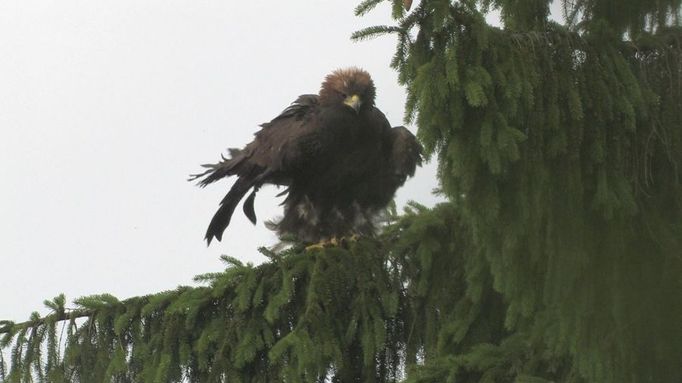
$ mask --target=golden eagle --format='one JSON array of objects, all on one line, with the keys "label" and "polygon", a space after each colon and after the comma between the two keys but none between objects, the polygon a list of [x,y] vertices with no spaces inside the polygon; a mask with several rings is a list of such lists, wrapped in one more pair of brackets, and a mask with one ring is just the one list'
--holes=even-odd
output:
[{"label": "golden eagle", "polygon": [[324,188],[302,188],[298,185],[292,185],[286,190],[287,196],[284,202],[284,215],[280,221],[269,226],[281,233],[294,233],[298,239],[307,242],[317,242],[334,238],[339,239],[349,234],[369,236],[375,233],[377,220],[381,218],[381,214],[393,198],[396,190],[403,185],[408,176],[413,176],[417,165],[421,165],[421,147],[411,132],[404,127],[397,127],[384,129],[380,142],[375,144],[376,149],[380,155],[376,161],[363,164],[364,175],[350,182],[346,182],[334,191]]},{"label": "golden eagle", "polygon": [[256,192],[263,184],[286,185],[283,217],[274,227],[280,236],[290,234],[305,242],[315,242],[353,234],[370,235],[375,231],[373,220],[388,204],[407,177],[413,175],[416,167],[421,161],[420,147],[413,135],[403,127],[392,128],[383,113],[374,105],[375,89],[370,76],[366,71],[356,68],[336,70],[325,78],[318,95],[304,94],[270,122],[262,124],[253,141],[241,149],[229,149],[230,158],[222,157],[222,162],[202,166],[208,169],[202,173],[191,176],[190,180],[201,179],[198,184],[203,187],[224,177],[237,176],[237,180],[220,203],[220,207],[211,220],[205,236],[209,245],[213,238],[220,240],[240,200],[251,190],[243,206],[244,214],[255,224],[256,218],[253,206]]}]

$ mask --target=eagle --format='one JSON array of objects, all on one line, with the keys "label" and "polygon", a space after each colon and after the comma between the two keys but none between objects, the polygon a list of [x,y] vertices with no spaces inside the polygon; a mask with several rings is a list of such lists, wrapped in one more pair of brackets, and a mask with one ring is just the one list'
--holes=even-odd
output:
[{"label": "eagle", "polygon": [[386,117],[375,105],[375,88],[369,73],[355,67],[337,70],[326,76],[318,94],[303,94],[270,122],[261,124],[252,141],[241,149],[228,149],[229,157],[222,156],[219,163],[202,165],[207,170],[189,177],[203,187],[224,178],[235,176],[236,180],[221,202],[208,227],[205,238],[209,245],[214,238],[220,241],[240,201],[250,192],[243,205],[243,212],[252,223],[256,223],[254,204],[256,193],[265,183],[287,188],[279,195],[286,195],[282,218],[271,225],[280,237],[291,235],[304,242],[319,243],[348,236],[371,235],[376,231],[375,220],[391,201],[396,191],[421,163],[421,148],[416,139],[404,126],[392,128]]},{"label": "eagle", "polygon": [[402,126],[385,129],[378,145],[380,155],[378,161],[365,164],[366,176],[346,184],[340,193],[324,194],[325,189],[300,190],[298,185],[292,185],[284,192],[288,194],[283,204],[284,214],[281,221],[268,225],[280,233],[294,233],[299,240],[313,243],[328,240],[336,241],[347,236],[372,236],[376,232],[377,224],[386,208],[392,200],[397,189],[403,185],[407,178],[413,176],[417,166],[421,164],[422,149],[410,131]]}]

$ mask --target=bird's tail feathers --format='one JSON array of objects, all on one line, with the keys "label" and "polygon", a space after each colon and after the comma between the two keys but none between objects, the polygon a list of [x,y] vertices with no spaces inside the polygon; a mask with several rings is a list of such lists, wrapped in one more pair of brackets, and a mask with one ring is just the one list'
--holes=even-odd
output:
[{"label": "bird's tail feathers", "polygon": [[221,241],[223,233],[229,224],[236,207],[245,194],[257,183],[257,179],[248,179],[244,177],[240,177],[231,188],[221,202],[220,207],[213,217],[206,232],[205,238],[209,246],[213,238],[215,238],[219,241]]},{"label": "bird's tail feathers", "polygon": [[205,164],[200,166],[207,169],[204,172],[190,175],[188,181],[192,181],[199,180],[197,184],[201,187],[204,187],[223,178],[236,174],[238,166],[244,158],[241,151],[237,149],[229,149],[230,158],[227,158],[223,155],[221,155],[221,161],[215,164]]},{"label": "bird's tail feathers", "polygon": [[257,221],[254,206],[255,197],[258,190],[258,188],[256,185],[253,189],[252,193],[248,196],[243,205],[243,212],[251,222],[255,225]]}]

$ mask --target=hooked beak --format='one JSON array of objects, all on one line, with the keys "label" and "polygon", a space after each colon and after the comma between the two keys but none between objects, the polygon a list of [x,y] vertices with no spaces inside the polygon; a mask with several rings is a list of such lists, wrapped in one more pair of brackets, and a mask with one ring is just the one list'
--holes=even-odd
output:
[{"label": "hooked beak", "polygon": [[359,113],[360,105],[361,107],[362,102],[359,96],[357,95],[351,95],[353,96],[348,96],[344,101],[344,103],[354,109],[356,113]]}]

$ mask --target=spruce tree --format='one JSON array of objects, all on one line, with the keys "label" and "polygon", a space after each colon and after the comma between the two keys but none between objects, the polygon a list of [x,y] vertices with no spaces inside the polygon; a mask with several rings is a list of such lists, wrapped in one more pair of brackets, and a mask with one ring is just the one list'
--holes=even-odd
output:
[{"label": "spruce tree", "polygon": [[[262,249],[270,261],[255,267],[225,256],[226,271],[197,277],[206,286],[188,287],[122,301],[106,294],[78,299],[74,310],[66,310],[63,295],[45,303],[53,313],[21,323],[0,322],[0,347],[8,351],[9,359],[0,361],[0,382],[273,382],[682,382],[682,127],[681,0],[564,0],[565,25],[548,21],[549,0],[424,0],[416,2],[392,0],[395,25],[370,27],[353,35],[358,40],[388,33],[399,39],[393,65],[408,93],[406,120],[415,123],[427,154],[438,160],[441,191],[449,201],[429,209],[414,203],[388,224],[377,238],[363,239],[347,247],[305,251],[301,244],[277,253]],[[500,8],[505,29],[485,24],[484,11]],[[382,0],[365,0],[355,10],[361,16]]]}]

